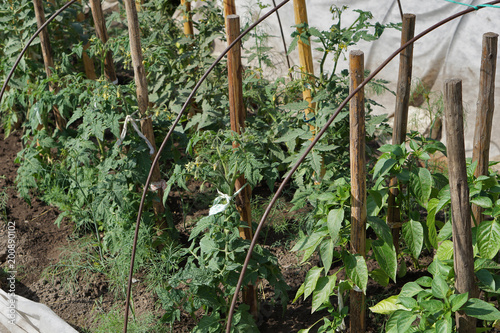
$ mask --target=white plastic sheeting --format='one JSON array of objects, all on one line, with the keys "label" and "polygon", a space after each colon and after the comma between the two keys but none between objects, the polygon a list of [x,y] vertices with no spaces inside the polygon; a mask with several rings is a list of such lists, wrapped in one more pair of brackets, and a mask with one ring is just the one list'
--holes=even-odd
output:
[{"label": "white plastic sheeting", "polygon": [[[454,20],[432,32],[414,44],[413,78],[421,80],[437,92],[443,91],[444,80],[451,78],[459,78],[463,80],[463,99],[466,116],[466,152],[471,156],[479,81],[482,43],[482,35],[488,31],[500,33],[500,8],[484,8]],[[392,22],[397,23],[401,21],[397,0],[306,0],[309,24],[321,30],[328,30],[333,22],[329,8],[333,5],[349,7],[342,16],[342,26],[350,25],[357,16],[353,9],[369,10],[373,15],[372,23],[379,22],[384,24]],[[468,7],[441,0],[401,0],[404,13],[412,13],[416,15],[416,35],[441,20],[468,8]],[[372,42],[361,42],[353,48],[361,50],[365,53],[365,69],[373,70],[400,46],[400,32],[394,29],[387,29],[379,40]],[[271,16],[262,27],[273,36],[268,43],[275,49],[273,59],[278,65],[278,73],[285,75],[287,70],[277,18]],[[279,11],[287,44],[290,45],[294,22],[292,0]],[[237,12],[242,18],[243,22],[253,20],[259,8],[256,4],[257,0],[236,0]],[[394,92],[396,84],[399,61],[397,56],[377,77],[391,81],[389,86]],[[386,109],[376,109],[377,113],[394,113],[395,97],[388,93],[375,98]],[[490,156],[500,155],[500,131],[493,130]],[[500,111],[497,106],[497,112],[494,117],[493,128],[498,128],[500,121]],[[317,51],[313,51],[317,75],[321,54]],[[461,2],[473,5],[485,3],[487,1],[461,0]],[[298,56],[296,50],[291,56],[292,65],[298,65]],[[500,100],[500,78],[497,74],[497,100]],[[273,0],[262,0],[259,2],[272,6]],[[348,68],[345,60],[336,70]],[[248,15],[249,10],[254,15],[253,19]],[[324,66],[331,69],[334,65]],[[318,46],[313,43],[313,49]],[[274,0],[277,4],[282,1]]]},{"label": "white plastic sheeting", "polygon": [[25,298],[16,295],[14,303],[8,301],[12,299],[8,293],[0,289],[0,333],[77,333],[77,331],[59,317],[49,308],[46,305],[34,302]]}]

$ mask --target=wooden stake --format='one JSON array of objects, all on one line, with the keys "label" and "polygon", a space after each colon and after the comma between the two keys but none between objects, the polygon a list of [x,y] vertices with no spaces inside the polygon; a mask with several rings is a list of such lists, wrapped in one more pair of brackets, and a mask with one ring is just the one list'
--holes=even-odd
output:
[{"label": "wooden stake", "polygon": [[[97,78],[93,61],[88,55],[86,51],[90,46],[90,45],[89,41],[83,46],[82,59],[85,73],[87,78],[92,80],[96,80]],[[85,14],[81,12],[80,11],[77,15],[77,22],[83,22],[85,19]],[[80,4],[82,1],[80,0]]]},{"label": "wooden stake", "polygon": [[[47,28],[44,28],[39,35],[41,44],[42,54],[44,60],[44,64],[47,77],[51,77],[52,72],[52,68],[54,68],[54,64],[52,56],[50,41]],[[46,21],[44,12],[42,2],[41,0],[33,0],[34,7],[37,24],[39,29]],[[54,105],[53,110],[56,122],[56,127],[61,131],[65,130],[66,126],[66,120],[62,116],[58,110],[56,105]],[[57,93],[59,89],[56,84],[50,83],[49,86],[49,90],[52,92]],[[44,126],[39,125],[38,129],[40,130]]]},{"label": "wooden stake", "polygon": [[[243,101],[242,86],[241,44],[239,42],[229,51],[227,61],[230,114],[231,130],[239,134],[244,131],[246,115]],[[245,186],[246,181],[243,175],[237,179],[235,186],[235,191],[245,187],[236,198],[235,202],[240,215],[241,220],[246,226],[239,228],[240,235],[243,239],[247,239],[251,240],[253,236],[252,230],[251,209],[250,202],[251,194],[251,190],[249,186]],[[238,15],[229,15],[226,17],[227,37],[228,45],[232,43],[240,33],[240,21]],[[258,316],[258,304],[255,287],[252,285],[247,285],[243,292],[243,301],[250,306],[250,312],[256,319]]]},{"label": "wooden stake", "polygon": [[[139,25],[136,7],[134,0],[124,0],[127,16],[131,55],[134,71],[134,75],[139,111],[142,117],[146,116],[149,104],[148,93],[148,88],[141,47]],[[155,152],[150,159],[154,159],[156,152],[155,140],[151,118],[147,117],[141,121],[141,130],[145,136],[155,148]],[[164,207],[161,201],[163,197],[163,190],[160,185],[160,189],[157,191],[160,201],[153,201],[153,207],[156,215],[164,213]],[[152,183],[158,183],[161,179],[161,175],[158,163],[154,167],[152,177]],[[159,219],[157,225],[159,235],[167,228],[164,219]]]},{"label": "wooden stake", "polygon": [[[410,95],[412,72],[413,44],[407,47],[404,51],[400,53],[400,61],[395,110],[393,134],[392,138],[393,144],[401,144],[405,142],[407,129],[408,113]],[[396,202],[396,198],[399,194],[397,177],[390,178],[389,189],[387,223],[392,228],[393,241],[397,254],[399,251],[399,243],[401,224],[401,216],[399,207]],[[414,37],[415,23],[415,14],[404,14],[401,41],[401,46]]]},{"label": "wooden stake", "polygon": [[183,25],[184,34],[189,37],[193,35],[194,34],[193,23],[191,19],[191,2],[188,0],[181,0],[181,7],[182,5],[184,10],[183,19],[184,22]]},{"label": "wooden stake", "polygon": [[[353,98],[350,102],[350,157],[351,179],[351,251],[364,257],[366,256],[366,222],[367,218],[366,195],[366,174],[365,151],[365,139],[366,135],[365,128],[364,91],[362,88]],[[366,315],[365,296],[363,292],[352,290],[350,292],[350,332],[366,332]],[[352,92],[356,88],[364,81],[364,53],[360,51],[350,51],[350,88]]]},{"label": "wooden stake", "polygon": [[231,15],[235,15],[236,13],[235,0],[223,0],[224,10],[224,17],[227,18],[227,16]]},{"label": "wooden stake", "polygon": [[[89,2],[91,7],[94,24],[97,36],[102,42],[104,44],[106,44],[109,38],[108,35],[104,17],[100,0],[90,0]],[[113,83],[118,83],[117,79],[114,65],[112,57],[111,51],[107,51],[104,63],[104,69],[107,79]]]},{"label": "wooden stake", "polygon": [[[311,47],[309,37],[309,45],[300,40],[298,42],[299,60],[302,72],[302,77],[312,85],[314,81],[313,79],[314,73],[313,61]],[[294,7],[294,11],[295,21],[296,25],[304,23],[308,24],[307,10],[305,0],[294,0],[293,3]],[[309,102],[309,108],[305,110],[306,118],[309,113],[314,113],[315,105],[312,101],[311,89],[305,89],[303,92],[303,99]],[[311,132],[315,132],[314,126],[309,125]],[[303,29],[298,28],[298,33],[303,33]]]},{"label": "wooden stake", "polygon": [[[476,116],[476,121],[474,137],[474,144],[472,160],[478,162],[474,175],[478,177],[482,175],[488,175],[489,155],[494,107],[495,81],[496,65],[498,38],[498,34],[490,32],[483,35],[483,44],[480,75],[480,81],[478,102]],[[483,219],[483,209],[476,205],[472,205],[472,211],[476,225],[479,225]]]},{"label": "wooden stake", "polygon": [[[454,267],[456,279],[456,293],[468,293],[470,299],[479,295],[474,279],[474,266],[472,242],[471,221],[469,197],[469,190],[467,180],[464,139],[464,129],[462,99],[462,81],[457,79],[452,79],[445,82],[444,103],[444,108],[446,120],[446,134],[448,146],[448,158],[450,193],[451,197],[453,247],[454,259]],[[476,319],[461,312],[456,312],[457,331],[461,333],[476,332]]]}]

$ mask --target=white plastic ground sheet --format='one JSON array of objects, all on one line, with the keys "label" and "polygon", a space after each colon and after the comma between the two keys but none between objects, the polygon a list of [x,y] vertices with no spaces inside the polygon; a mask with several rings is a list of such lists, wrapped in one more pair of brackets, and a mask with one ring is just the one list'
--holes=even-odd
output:
[{"label": "white plastic ground sheet", "polygon": [[[443,91],[444,80],[451,78],[459,78],[463,80],[463,99],[466,116],[465,132],[467,155],[472,155],[472,149],[482,47],[482,35],[487,32],[500,33],[500,8],[484,8],[461,17],[432,32],[414,44],[413,78],[420,80],[437,92]],[[374,17],[371,22],[379,22],[383,24],[401,22],[397,0],[306,0],[309,24],[321,30],[328,30],[333,22],[329,8],[333,5],[341,6],[345,5],[349,6],[342,16],[342,26],[350,25],[357,16],[353,9],[360,9],[371,12]],[[412,13],[416,15],[416,35],[441,20],[470,7],[441,0],[400,0],[404,13]],[[350,49],[359,49],[365,53],[365,69],[373,70],[400,46],[400,31],[393,29],[387,29],[379,40],[372,42],[362,42]],[[278,65],[277,74],[286,75],[287,68],[277,18],[273,15],[264,24],[264,29],[273,36],[268,42],[274,48],[273,61]],[[291,41],[291,34],[294,30],[293,0],[279,10],[287,46]],[[254,20],[259,10],[256,0],[235,0],[237,7],[237,13],[241,16],[243,23]],[[376,77],[391,81],[389,88],[395,92],[399,62],[398,56]],[[500,123],[500,112],[498,106],[494,118],[490,157],[500,155],[500,131],[496,130]],[[373,98],[386,109],[376,109],[376,113],[385,113],[390,114],[394,112],[395,97],[389,93]],[[316,75],[319,70],[319,61],[321,54],[317,51],[313,51]],[[487,1],[461,0],[460,2],[477,6]],[[495,100],[500,100],[500,78],[497,74],[496,92],[498,96]],[[292,65],[298,65],[298,54],[295,50],[291,56]],[[337,66],[337,71],[347,67],[347,61]],[[261,0],[260,2],[272,6],[273,0]],[[325,67],[331,70],[333,65],[331,60]],[[250,19],[249,11],[255,16]],[[319,45],[313,43],[313,49]],[[276,4],[282,1],[275,0]]]},{"label": "white plastic ground sheet", "polygon": [[11,295],[0,289],[0,333],[77,333],[77,331],[59,317],[49,308],[46,305],[34,302],[20,296],[15,296],[15,302],[11,302],[12,298]]}]

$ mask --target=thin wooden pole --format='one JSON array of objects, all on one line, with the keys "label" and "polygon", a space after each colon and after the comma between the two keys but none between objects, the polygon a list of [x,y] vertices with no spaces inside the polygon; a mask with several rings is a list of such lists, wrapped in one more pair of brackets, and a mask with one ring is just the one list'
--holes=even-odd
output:
[{"label": "thin wooden pole", "polygon": [[[131,55],[134,71],[134,75],[139,111],[142,117],[146,117],[149,105],[148,92],[148,88],[141,47],[139,24],[138,19],[136,6],[134,0],[124,0],[127,16]],[[151,117],[147,117],[141,120],[141,130],[145,136],[153,146],[155,151],[151,158],[153,160],[156,154],[156,149],[155,140]],[[161,174],[158,164],[155,164],[152,176],[152,184],[156,183],[159,189],[157,191],[159,198],[163,198],[163,190],[160,183],[161,179]],[[153,202],[153,207],[156,215],[161,215],[164,211],[164,207],[161,200]],[[166,227],[165,220],[161,218],[157,221],[158,233],[161,234]]]},{"label": "thin wooden pole", "polygon": [[[366,174],[365,151],[365,139],[366,135],[365,126],[364,91],[362,88],[353,98],[350,103],[350,157],[351,179],[351,251],[364,257],[366,256],[366,221],[367,217],[366,196]],[[355,290],[351,290],[350,295],[350,326],[351,332],[366,332],[366,315],[365,296],[363,292],[359,292]],[[364,53],[360,51],[350,51],[350,88],[352,92],[356,88],[364,81]]]},{"label": "thin wooden pole", "polygon": [[[474,279],[474,266],[472,240],[470,207],[469,198],[469,190],[467,180],[464,139],[464,130],[462,98],[462,81],[457,79],[450,79],[445,82],[444,93],[444,108],[446,120],[446,135],[448,147],[448,158],[450,193],[451,197],[453,247],[454,259],[454,267],[456,279],[456,293],[468,293],[469,297],[477,297],[478,291]],[[461,333],[475,332],[476,319],[468,316],[459,310],[456,314],[457,331]]]},{"label": "thin wooden pole", "polygon": [[[309,44],[304,43],[302,40],[298,40],[299,62],[301,67],[302,73],[302,77],[307,81],[312,84],[313,83],[314,71],[312,53],[311,49],[310,38],[309,39]],[[294,12],[296,26],[297,25],[305,23],[308,24],[307,8],[306,5],[305,0],[293,0]],[[303,92],[303,99],[309,102],[309,107],[304,111],[307,119],[309,113],[314,113],[315,109],[315,105],[312,101],[311,89],[305,89]],[[310,124],[309,125],[311,132],[315,132],[314,126]],[[298,28],[298,33],[303,33],[304,29]]]},{"label": "thin wooden pole", "polygon": [[[241,53],[241,43],[236,43],[229,52],[227,60],[230,115],[231,130],[239,134],[244,131],[246,115],[243,100]],[[244,185],[245,187],[236,198],[236,205],[239,212],[241,221],[246,225],[239,228],[240,238],[251,240],[253,236],[252,227],[250,199],[251,197],[251,190],[249,186],[245,186],[246,182],[243,175],[237,179],[235,186],[235,191],[240,190]],[[228,46],[240,35],[240,20],[238,15],[231,14],[226,17],[227,37]],[[243,292],[243,301],[250,306],[250,312],[254,317],[258,317],[258,305],[255,286],[251,285],[247,285]]]},{"label": "thin wooden pole", "polygon": [[[54,64],[52,56],[50,41],[47,28],[44,28],[39,34],[41,46],[45,69],[47,77],[51,77],[52,73],[52,68],[54,68]],[[44,12],[42,2],[41,0],[33,0],[34,7],[37,25],[39,29],[46,21]],[[60,130],[65,130],[66,126],[66,120],[62,116],[58,110],[56,105],[54,105],[53,110],[56,122],[56,127]],[[50,82],[49,86],[49,90],[55,93],[59,90],[56,84]],[[38,129],[40,130],[44,126],[39,125]]]},{"label": "thin wooden pole", "polygon": [[[92,80],[96,80],[97,78],[93,61],[88,55],[86,51],[90,46],[90,42],[87,42],[83,47],[82,58],[85,74],[87,78]],[[85,19],[85,14],[81,12],[79,12],[76,17],[77,22],[83,22]],[[82,1],[81,0],[78,2],[82,3]]]},{"label": "thin wooden pole", "polygon": [[[90,0],[89,2],[91,7],[92,15],[94,20],[94,24],[97,36],[101,40],[103,44],[106,44],[109,38],[108,35],[104,17],[100,0]],[[105,74],[109,81],[113,83],[118,83],[117,79],[114,65],[111,51],[108,50],[105,57],[104,64],[104,68]]]},{"label": "thin wooden pole", "polygon": [[[495,81],[497,52],[498,38],[498,34],[490,32],[483,35],[483,43],[480,76],[478,104],[477,108],[472,161],[478,161],[474,176],[488,175],[489,155],[494,107]],[[472,205],[472,211],[476,225],[479,225],[483,219],[483,209],[476,205]]]},{"label": "thin wooden pole", "polygon": [[183,16],[183,22],[184,20],[183,26],[183,30],[185,35],[189,37],[193,35],[194,34],[193,23],[191,19],[191,1],[189,0],[181,0],[181,6],[183,6],[184,13]]},{"label": "thin wooden pole", "polygon": [[223,0],[224,10],[224,17],[227,18],[227,16],[231,15],[235,15],[236,13],[235,0]]},{"label": "thin wooden pole", "polygon": [[[405,50],[400,53],[400,59],[398,80],[392,140],[392,144],[402,144],[406,139],[408,116],[408,112],[411,86],[412,72],[413,48],[413,44],[408,46]],[[399,251],[399,244],[401,225],[402,227],[400,209],[396,202],[396,198],[399,193],[397,177],[390,178],[389,189],[387,223],[392,230],[393,241],[397,254]],[[410,39],[414,37],[415,23],[415,14],[404,14],[401,39],[401,45],[407,43]]]}]

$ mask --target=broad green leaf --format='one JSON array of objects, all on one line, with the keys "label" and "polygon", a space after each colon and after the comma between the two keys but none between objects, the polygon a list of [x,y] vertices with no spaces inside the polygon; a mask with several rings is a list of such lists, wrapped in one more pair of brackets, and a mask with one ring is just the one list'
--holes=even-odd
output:
[{"label": "broad green leaf", "polygon": [[427,220],[426,218],[427,232],[428,240],[434,249],[438,247],[437,235],[437,231],[435,225],[435,216],[437,212],[436,208],[432,208],[428,213]]},{"label": "broad green leaf", "polygon": [[428,272],[432,274],[435,277],[439,275],[443,277],[447,277],[449,274],[452,268],[451,266],[447,264],[440,260],[435,256],[433,261],[428,267]]},{"label": "broad green leaf", "polygon": [[444,303],[441,301],[434,299],[430,299],[432,300],[425,300],[420,302],[419,305],[426,311],[433,314],[434,313],[436,313],[444,309]]},{"label": "broad green leaf", "polygon": [[317,231],[312,234],[313,235],[307,236],[298,241],[292,249],[291,251],[294,252],[302,250],[305,250],[316,245],[317,246],[323,237],[324,237],[329,233],[326,231]]},{"label": "broad green leaf", "polygon": [[447,221],[444,226],[440,229],[437,239],[440,242],[451,238],[452,234],[452,226],[451,221]]},{"label": "broad green leaf", "polygon": [[330,211],[327,218],[327,222],[328,230],[332,239],[334,243],[336,243],[339,237],[339,233],[344,219],[344,210],[341,208],[337,209],[334,209]]},{"label": "broad green leaf", "polygon": [[438,333],[451,333],[452,331],[452,326],[451,322],[445,319],[441,319],[435,323],[435,332]]},{"label": "broad green leaf", "polygon": [[476,236],[480,254],[482,258],[493,259],[500,249],[500,223],[496,220],[492,220],[490,221],[483,221],[478,227],[477,234]]},{"label": "broad green leaf", "polygon": [[402,148],[401,145],[395,144],[386,144],[378,148],[379,151],[385,153],[387,152],[392,154],[398,157],[403,156],[404,153]]},{"label": "broad green leaf", "polygon": [[452,259],[453,257],[453,242],[449,240],[444,240],[439,246],[436,253],[438,259],[442,261]]},{"label": "broad green leaf", "polygon": [[450,299],[451,309],[453,312],[457,311],[467,302],[468,298],[468,293],[465,293],[461,294],[454,294],[450,296]]},{"label": "broad green leaf", "polygon": [[405,308],[412,309],[417,307],[418,306],[417,302],[414,298],[410,297],[398,296],[398,304],[400,304],[404,306]]},{"label": "broad green leaf", "polygon": [[419,278],[415,281],[418,285],[428,288],[431,287],[432,283],[432,278],[428,276],[424,276]]},{"label": "broad green leaf", "polygon": [[332,294],[335,287],[336,279],[336,275],[329,276],[320,278],[313,293],[311,314],[313,313],[323,304],[328,301],[331,294]]},{"label": "broad green leaf", "polygon": [[332,264],[334,247],[335,245],[332,239],[326,239],[321,243],[320,248],[320,255],[323,265],[325,271],[325,275],[327,275],[330,268]]},{"label": "broad green leaf", "polygon": [[483,320],[491,321],[500,320],[500,311],[493,305],[482,300],[474,298],[470,298],[466,303],[462,309],[467,315]]},{"label": "broad green leaf", "polygon": [[438,275],[436,277],[435,275],[431,286],[432,294],[437,298],[444,299],[448,296],[447,295],[450,290],[450,288],[445,280],[442,276]]},{"label": "broad green leaf", "polygon": [[386,333],[395,333],[408,332],[412,324],[415,320],[418,317],[411,312],[403,310],[398,310],[393,312],[387,322],[386,327]]},{"label": "broad green leaf", "polygon": [[342,255],[347,275],[351,279],[353,283],[363,291],[363,293],[366,293],[366,289],[368,280],[368,271],[366,263],[364,257],[358,254],[351,254],[348,252],[344,251]]},{"label": "broad green leaf", "polygon": [[380,266],[390,278],[394,281],[396,281],[397,267],[397,256],[393,243],[388,244],[380,240],[377,240],[372,242],[372,248],[374,252],[376,260]]},{"label": "broad green leaf", "polygon": [[300,297],[301,296],[304,294],[304,288],[305,290],[304,283],[302,283],[298,290],[297,289],[296,295],[292,303],[295,303]]},{"label": "broad green leaf", "polygon": [[415,259],[418,259],[419,256],[423,247],[424,235],[422,224],[417,221],[411,220],[403,224],[402,231],[403,237],[412,254]]},{"label": "broad green leaf", "polygon": [[433,183],[432,176],[429,170],[424,168],[419,168],[418,173],[418,180],[415,185],[413,189],[416,195],[420,205],[425,208],[426,207],[430,197]]},{"label": "broad green leaf", "polygon": [[473,198],[470,201],[471,203],[483,208],[487,209],[492,207],[493,203],[489,197],[481,196]]},{"label": "broad green leaf", "polygon": [[394,295],[377,303],[377,304],[369,308],[371,312],[387,315],[392,314],[394,311],[399,310],[405,310],[406,308],[401,304],[397,304],[398,296]]},{"label": "broad green leaf", "polygon": [[403,286],[399,295],[401,297],[412,297],[416,295],[423,290],[417,283],[412,281],[407,283]]},{"label": "broad green leaf", "polygon": [[483,287],[485,291],[490,292],[496,293],[500,293],[500,276],[498,275],[494,275],[489,271],[485,269],[480,269],[480,270],[475,273],[475,274],[479,281],[484,287]]},{"label": "broad green leaf", "polygon": [[370,226],[375,232],[378,237],[386,243],[391,244],[393,243],[391,230],[389,226],[381,219],[377,217],[373,216],[368,216],[367,221]]},{"label": "broad green leaf", "polygon": [[374,167],[373,171],[374,171],[373,175],[373,179],[377,179],[377,182],[380,182],[382,177],[388,173],[397,162],[395,159],[389,158],[382,158],[377,161],[377,162]]},{"label": "broad green leaf", "polygon": [[321,274],[322,268],[320,267],[314,266],[316,267],[311,268],[306,275],[304,283],[304,299],[307,299],[308,296],[312,294],[316,287],[316,285]]},{"label": "broad green leaf", "polygon": [[369,276],[378,283],[382,286],[385,287],[388,285],[389,281],[389,276],[381,269],[377,268],[369,272]]}]

